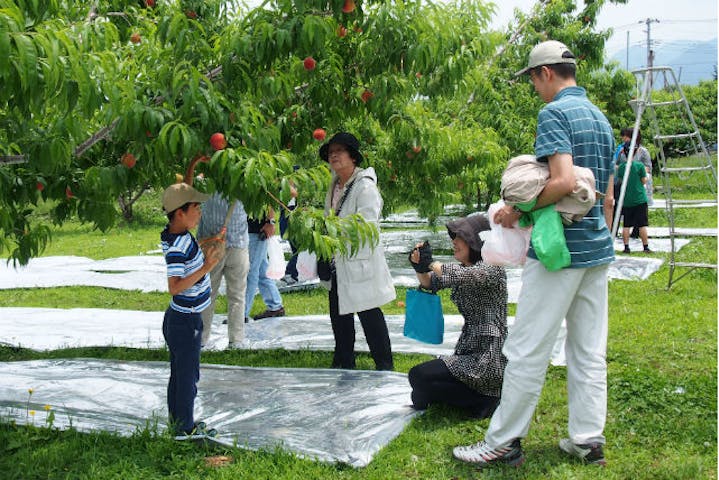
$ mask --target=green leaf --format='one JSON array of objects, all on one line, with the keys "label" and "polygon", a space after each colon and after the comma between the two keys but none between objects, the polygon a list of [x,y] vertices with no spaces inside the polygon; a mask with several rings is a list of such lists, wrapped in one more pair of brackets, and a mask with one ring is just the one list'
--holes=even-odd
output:
[{"label": "green leaf", "polygon": [[18,62],[15,67],[21,82],[21,86],[25,94],[35,94],[30,92],[37,83],[37,72],[36,68],[37,62],[37,53],[36,48],[29,35],[17,33],[12,35],[13,40],[15,44],[18,57]]}]

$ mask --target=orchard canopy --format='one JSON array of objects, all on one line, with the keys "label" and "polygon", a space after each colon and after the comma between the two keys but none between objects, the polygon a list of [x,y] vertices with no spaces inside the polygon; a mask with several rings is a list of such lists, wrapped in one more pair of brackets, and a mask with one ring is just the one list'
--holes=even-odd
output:
[{"label": "orchard canopy", "polygon": [[[195,187],[241,199],[250,215],[259,216],[288,202],[290,181],[300,190],[301,206],[292,213],[290,235],[299,247],[326,255],[378,240],[376,229],[359,218],[324,218],[319,207],[330,178],[328,168],[316,155],[323,138],[343,129],[359,136],[367,162],[377,173],[387,212],[408,205],[433,220],[447,204],[461,203],[482,208],[497,199],[500,175],[509,157],[532,151],[536,114],[542,103],[526,80],[512,77],[524,65],[529,51],[537,42],[552,38],[566,43],[579,57],[579,81],[619,129],[633,118],[627,103],[632,93],[632,75],[603,65],[603,46],[609,32],[596,31],[595,19],[605,0],[586,0],[581,10],[570,0],[539,1],[527,16],[519,12],[503,32],[488,29],[495,5],[484,1],[268,0],[253,9],[236,0],[0,0],[0,253],[22,264],[43,251],[51,230],[32,215],[40,202],[52,206],[52,220],[59,224],[72,216],[106,230],[123,217],[131,218],[133,202],[147,189],[161,189],[173,183],[194,158],[206,156],[196,169]],[[220,132],[228,143],[225,149],[209,138]]]}]

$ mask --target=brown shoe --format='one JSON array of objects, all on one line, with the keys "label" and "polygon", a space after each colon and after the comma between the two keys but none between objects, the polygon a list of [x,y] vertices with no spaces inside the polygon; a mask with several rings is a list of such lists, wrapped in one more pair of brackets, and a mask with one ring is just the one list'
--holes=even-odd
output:
[{"label": "brown shoe", "polygon": [[253,316],[254,320],[258,320],[266,318],[275,317],[281,317],[285,316],[285,311],[284,307],[279,308],[281,309],[275,310],[266,310],[260,314]]}]

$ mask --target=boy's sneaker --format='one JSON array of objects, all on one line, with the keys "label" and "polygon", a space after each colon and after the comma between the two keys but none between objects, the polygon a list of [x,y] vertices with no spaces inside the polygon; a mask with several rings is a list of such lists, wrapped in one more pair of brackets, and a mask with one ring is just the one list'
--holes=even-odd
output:
[{"label": "boy's sneaker", "polygon": [[478,465],[481,468],[486,467],[500,463],[505,463],[512,466],[518,467],[525,461],[521,447],[520,439],[515,439],[512,443],[507,446],[492,449],[485,441],[481,441],[473,445],[455,447],[453,451],[454,457],[460,460]]},{"label": "boy's sneaker", "polygon": [[602,444],[597,443],[585,444],[575,444],[568,438],[560,439],[559,447],[565,452],[589,464],[594,464],[602,466],[607,465],[604,457]]},{"label": "boy's sneaker", "polygon": [[217,433],[217,430],[213,428],[208,429],[205,422],[200,421],[195,423],[193,429],[189,432],[180,432],[175,435],[174,439],[178,441],[195,440],[199,440],[216,437]]}]

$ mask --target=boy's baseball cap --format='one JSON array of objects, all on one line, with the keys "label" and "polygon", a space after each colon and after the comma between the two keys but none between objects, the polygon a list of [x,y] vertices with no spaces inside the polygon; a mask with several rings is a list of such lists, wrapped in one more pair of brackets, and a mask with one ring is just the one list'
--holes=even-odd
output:
[{"label": "boy's baseball cap", "polygon": [[563,64],[564,63],[577,65],[574,54],[570,51],[566,45],[558,41],[550,40],[541,43],[535,46],[530,53],[529,58],[529,62],[527,67],[515,73],[515,76],[520,76],[526,74],[533,68],[545,65]]},{"label": "boy's baseball cap", "polygon": [[162,203],[165,213],[169,213],[179,208],[187,203],[203,203],[209,199],[209,195],[199,192],[189,185],[185,183],[176,183],[165,189],[162,198]]}]

